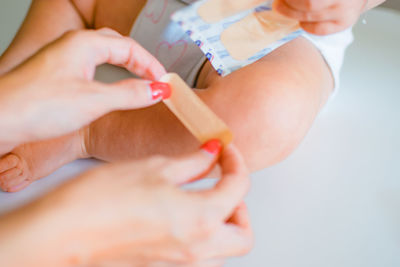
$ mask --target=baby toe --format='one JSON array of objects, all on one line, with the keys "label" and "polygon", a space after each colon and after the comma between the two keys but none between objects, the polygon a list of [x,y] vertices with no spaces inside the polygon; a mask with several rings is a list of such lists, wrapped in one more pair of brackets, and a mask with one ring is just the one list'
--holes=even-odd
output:
[{"label": "baby toe", "polygon": [[11,188],[13,188],[17,186],[23,182],[25,180],[23,176],[22,177],[22,172],[20,169],[16,168],[13,168],[1,173],[0,174],[0,186],[3,191],[5,191],[9,192]]},{"label": "baby toe", "polygon": [[9,154],[1,158],[0,159],[0,174],[9,170],[17,166],[20,160],[16,155],[12,154]]},{"label": "baby toe", "polygon": [[30,180],[24,180],[23,182],[15,186],[9,188],[7,192],[8,192],[12,193],[17,192],[22,190],[31,184],[33,182]]}]

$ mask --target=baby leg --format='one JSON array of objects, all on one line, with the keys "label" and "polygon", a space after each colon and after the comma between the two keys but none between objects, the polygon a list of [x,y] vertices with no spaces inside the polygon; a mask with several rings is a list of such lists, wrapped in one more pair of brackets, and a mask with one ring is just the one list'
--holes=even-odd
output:
[{"label": "baby leg", "polygon": [[[329,69],[319,52],[311,43],[301,37],[278,49],[261,60],[223,78],[219,77],[208,63],[201,73],[198,86],[207,90],[197,90],[198,95],[229,125],[235,136],[235,143],[243,153],[249,166],[253,170],[267,167],[284,159],[297,147],[311,126],[317,114],[328,98],[333,87],[333,79]],[[139,158],[154,154],[177,155],[194,150],[199,144],[174,116],[162,103],[150,108],[136,111],[122,112],[115,112],[102,118],[91,125],[87,134],[86,147],[89,154],[95,157],[109,161],[132,158]]]},{"label": "baby leg", "polygon": [[177,156],[183,153],[191,152],[201,145],[198,142],[191,134],[169,110],[164,104],[160,104],[144,109],[138,110],[115,112],[105,116],[90,125],[85,134],[85,145],[87,153],[91,156],[106,161],[113,161],[133,159],[138,159],[156,154],[161,154],[167,156]]},{"label": "baby leg", "polygon": [[[250,170],[256,170],[270,166],[286,158],[297,146],[307,133],[320,109],[328,98],[333,87],[333,80],[329,69],[321,55],[313,45],[303,38],[298,38],[273,52],[261,60],[223,78],[219,77],[208,63],[200,74],[198,87],[208,89],[197,91],[199,96],[228,124],[235,136],[235,143],[244,155]],[[22,146],[0,160],[0,181],[4,181],[2,188],[15,191],[27,185],[19,186],[19,182],[30,182],[48,174],[64,164],[77,158],[90,156],[109,161],[140,158],[155,154],[178,155],[194,150],[200,145],[195,139],[162,103],[146,109],[112,113],[98,120],[79,133],[50,141]],[[10,182],[18,177],[17,182]]]}]

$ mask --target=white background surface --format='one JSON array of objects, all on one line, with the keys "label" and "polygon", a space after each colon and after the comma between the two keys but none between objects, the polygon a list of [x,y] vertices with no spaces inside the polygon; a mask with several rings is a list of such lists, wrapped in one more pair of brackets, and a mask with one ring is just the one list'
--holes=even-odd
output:
[{"label": "white background surface", "polygon": [[[227,267],[267,267],[400,267],[400,104],[400,13],[382,9],[369,12],[367,25],[358,24],[355,29],[356,41],[349,50],[343,71],[342,87],[336,98],[321,115],[300,147],[290,158],[278,165],[253,175],[253,186],[247,200],[251,214],[256,236],[256,246],[252,253],[246,257],[229,261]],[[86,168],[97,163],[93,161],[79,161],[65,167],[51,176],[36,183],[25,191],[17,194],[0,193],[0,212],[4,212],[26,201]],[[11,40],[21,21],[30,1],[0,0],[0,54]]]}]

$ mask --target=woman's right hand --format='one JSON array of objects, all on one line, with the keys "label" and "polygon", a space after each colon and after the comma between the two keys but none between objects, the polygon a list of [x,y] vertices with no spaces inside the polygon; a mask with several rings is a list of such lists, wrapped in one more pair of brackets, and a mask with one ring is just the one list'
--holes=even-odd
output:
[{"label": "woman's right hand", "polygon": [[32,235],[24,234],[24,243],[28,245],[30,240],[50,245],[32,253],[38,256],[38,260],[44,260],[42,255],[53,257],[51,262],[44,263],[40,266],[85,265],[113,266],[130,263],[134,266],[221,266],[225,258],[246,254],[252,246],[252,233],[247,212],[243,200],[249,188],[249,176],[243,160],[236,148],[228,146],[222,154],[220,162],[222,177],[214,188],[200,191],[183,190],[180,186],[207,174],[217,160],[220,146],[218,142],[212,141],[204,145],[203,149],[189,156],[175,159],[156,157],[141,161],[107,165],[82,175],[39,201],[35,214],[40,214],[40,219],[31,219],[28,223],[38,222],[39,226],[29,229],[44,229]]}]

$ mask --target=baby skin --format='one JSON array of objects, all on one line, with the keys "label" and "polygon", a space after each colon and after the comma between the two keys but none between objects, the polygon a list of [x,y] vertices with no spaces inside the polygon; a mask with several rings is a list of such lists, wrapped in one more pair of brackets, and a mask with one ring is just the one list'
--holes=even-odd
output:
[{"label": "baby skin", "polygon": [[[333,86],[333,80],[328,67],[315,47],[305,39],[299,38],[276,50],[259,61],[222,78],[213,69],[209,63],[205,64],[199,75],[196,87],[204,90],[195,90],[201,99],[218,115],[223,119],[232,130],[235,136],[234,142],[245,156],[248,166],[253,170],[264,168],[280,162],[294,150],[305,136],[319,111],[328,98]],[[92,157],[107,161],[117,161],[127,159],[136,159],[156,154],[171,155],[178,155],[195,150],[200,145],[163,103],[149,108],[140,110],[114,112],[103,117],[80,131],[55,139],[20,146],[0,159],[0,187],[6,191],[13,192],[21,190],[32,182],[49,174],[63,165],[76,159]],[[89,25],[94,28],[107,26],[115,29],[123,34],[128,34],[134,19],[131,14],[137,14],[146,1],[118,0],[111,4],[106,1],[76,1],[73,6],[69,0],[62,6],[61,1],[34,1],[27,19],[15,40],[0,61],[0,73],[10,69],[41,47],[73,27],[79,29]],[[30,54],[22,44],[39,30],[41,23],[47,23],[48,18],[43,18],[43,9],[55,9],[54,19],[59,20],[58,10],[70,10],[70,14],[63,18],[36,43],[30,47]],[[117,18],[115,14],[126,15]],[[95,5],[97,12],[93,12]]]}]

